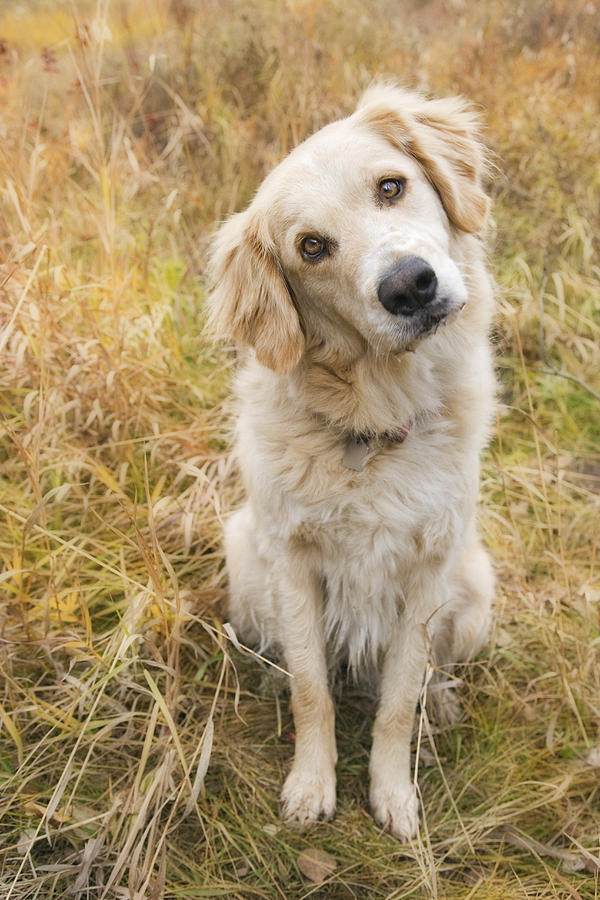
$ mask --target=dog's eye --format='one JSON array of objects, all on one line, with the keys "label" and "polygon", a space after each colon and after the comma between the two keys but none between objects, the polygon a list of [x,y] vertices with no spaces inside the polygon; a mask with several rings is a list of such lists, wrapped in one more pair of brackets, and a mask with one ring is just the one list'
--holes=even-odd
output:
[{"label": "dog's eye", "polygon": [[315,260],[319,258],[323,255],[326,246],[324,240],[311,234],[303,239],[300,246],[301,252],[304,258],[308,260]]},{"label": "dog's eye", "polygon": [[399,178],[385,178],[380,181],[378,187],[378,193],[381,200],[392,201],[400,197],[404,192],[406,183],[405,179]]}]

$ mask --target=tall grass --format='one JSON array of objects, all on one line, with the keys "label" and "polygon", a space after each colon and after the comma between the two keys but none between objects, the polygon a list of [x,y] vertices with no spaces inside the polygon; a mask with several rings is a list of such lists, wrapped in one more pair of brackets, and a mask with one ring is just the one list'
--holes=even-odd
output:
[{"label": "tall grass", "polygon": [[[256,897],[597,898],[600,894],[600,666],[598,550],[600,493],[599,114],[600,41],[595,3],[424,2],[391,3],[237,0],[98,0],[96,4],[31,1],[0,11],[0,560],[0,897]],[[420,774],[424,816],[420,840],[406,847],[377,832],[366,810],[366,773],[372,700],[346,689],[339,699],[340,799],[337,819],[300,835],[278,821],[278,790],[291,753],[291,716],[276,673],[232,647],[219,614],[226,587],[220,542],[221,517],[239,498],[239,485],[227,459],[230,356],[203,339],[203,267],[214,223],[246,202],[269,167],[308,133],[351,109],[361,89],[378,73],[439,94],[464,92],[482,108],[497,166],[491,256],[500,291],[496,335],[503,400],[497,434],[484,466],[482,525],[500,576],[492,647],[464,675],[465,722],[453,729],[433,729],[423,711]],[[317,846],[338,864],[322,885],[307,884],[297,865],[300,852]]]}]

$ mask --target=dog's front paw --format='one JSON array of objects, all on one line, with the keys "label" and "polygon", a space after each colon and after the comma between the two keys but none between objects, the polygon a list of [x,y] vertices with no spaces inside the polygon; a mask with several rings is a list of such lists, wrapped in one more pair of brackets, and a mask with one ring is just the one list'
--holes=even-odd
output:
[{"label": "dog's front paw", "polygon": [[415,784],[410,784],[403,786],[387,783],[372,783],[370,793],[370,805],[376,822],[395,837],[403,841],[408,841],[415,837],[418,831],[419,821],[419,804]]},{"label": "dog's front paw", "polygon": [[285,781],[281,796],[283,818],[288,822],[306,826],[316,821],[320,818],[328,819],[332,817],[335,811],[336,801],[336,793],[335,772],[315,772],[294,766]]}]

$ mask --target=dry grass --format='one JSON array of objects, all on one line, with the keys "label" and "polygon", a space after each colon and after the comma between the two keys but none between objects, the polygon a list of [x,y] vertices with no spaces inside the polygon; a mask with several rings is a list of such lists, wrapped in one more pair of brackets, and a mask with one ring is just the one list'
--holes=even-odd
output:
[{"label": "dry grass", "polygon": [[[100,0],[93,5],[31,1],[0,12],[0,385],[0,667],[0,894],[3,899],[60,897],[465,898],[599,898],[600,768],[599,506],[600,492],[599,113],[598,4],[587,2],[407,2],[375,1],[367,14],[360,2],[160,0]],[[425,813],[420,841],[405,847],[378,833],[365,809],[371,699],[345,690],[339,702],[340,800],[336,819],[301,836],[278,821],[278,791],[291,751],[288,700],[270,671],[233,650],[218,621],[225,586],[219,540],[221,514],[239,495],[225,452],[229,358],[202,340],[203,252],[215,221],[246,202],[267,168],[304,135],[351,108],[360,89],[381,72],[437,93],[464,92],[482,107],[498,163],[494,260],[501,291],[497,336],[504,405],[496,439],[485,461],[483,528],[499,568],[497,623],[491,649],[465,674],[464,699],[469,714],[459,727],[434,732],[423,713],[419,774]],[[328,851],[338,866],[320,887],[303,881],[296,859],[309,846]]]}]

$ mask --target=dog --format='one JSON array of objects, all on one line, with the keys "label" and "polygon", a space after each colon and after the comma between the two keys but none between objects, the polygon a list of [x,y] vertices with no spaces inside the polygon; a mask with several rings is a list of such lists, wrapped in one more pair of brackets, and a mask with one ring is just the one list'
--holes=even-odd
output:
[{"label": "dog", "polygon": [[371,810],[377,822],[401,840],[411,840],[418,832],[419,806],[410,763],[411,736],[426,672],[473,658],[489,637],[494,572],[476,530],[480,452],[488,437],[494,407],[495,385],[489,334],[495,299],[481,238],[491,205],[483,186],[487,162],[476,113],[462,98],[431,100],[387,82],[367,89],[353,114],[323,128],[297,147],[266,177],[247,209],[228,218],[215,234],[209,267],[209,327],[239,348],[236,451],[248,501],[225,523],[225,551],[230,584],[229,619],[241,641],[280,652],[289,675],[296,738],[294,761],[281,793],[284,819],[305,825],[335,813],[337,756],[330,679],[341,660],[354,675],[375,674],[379,690],[369,765]]}]

